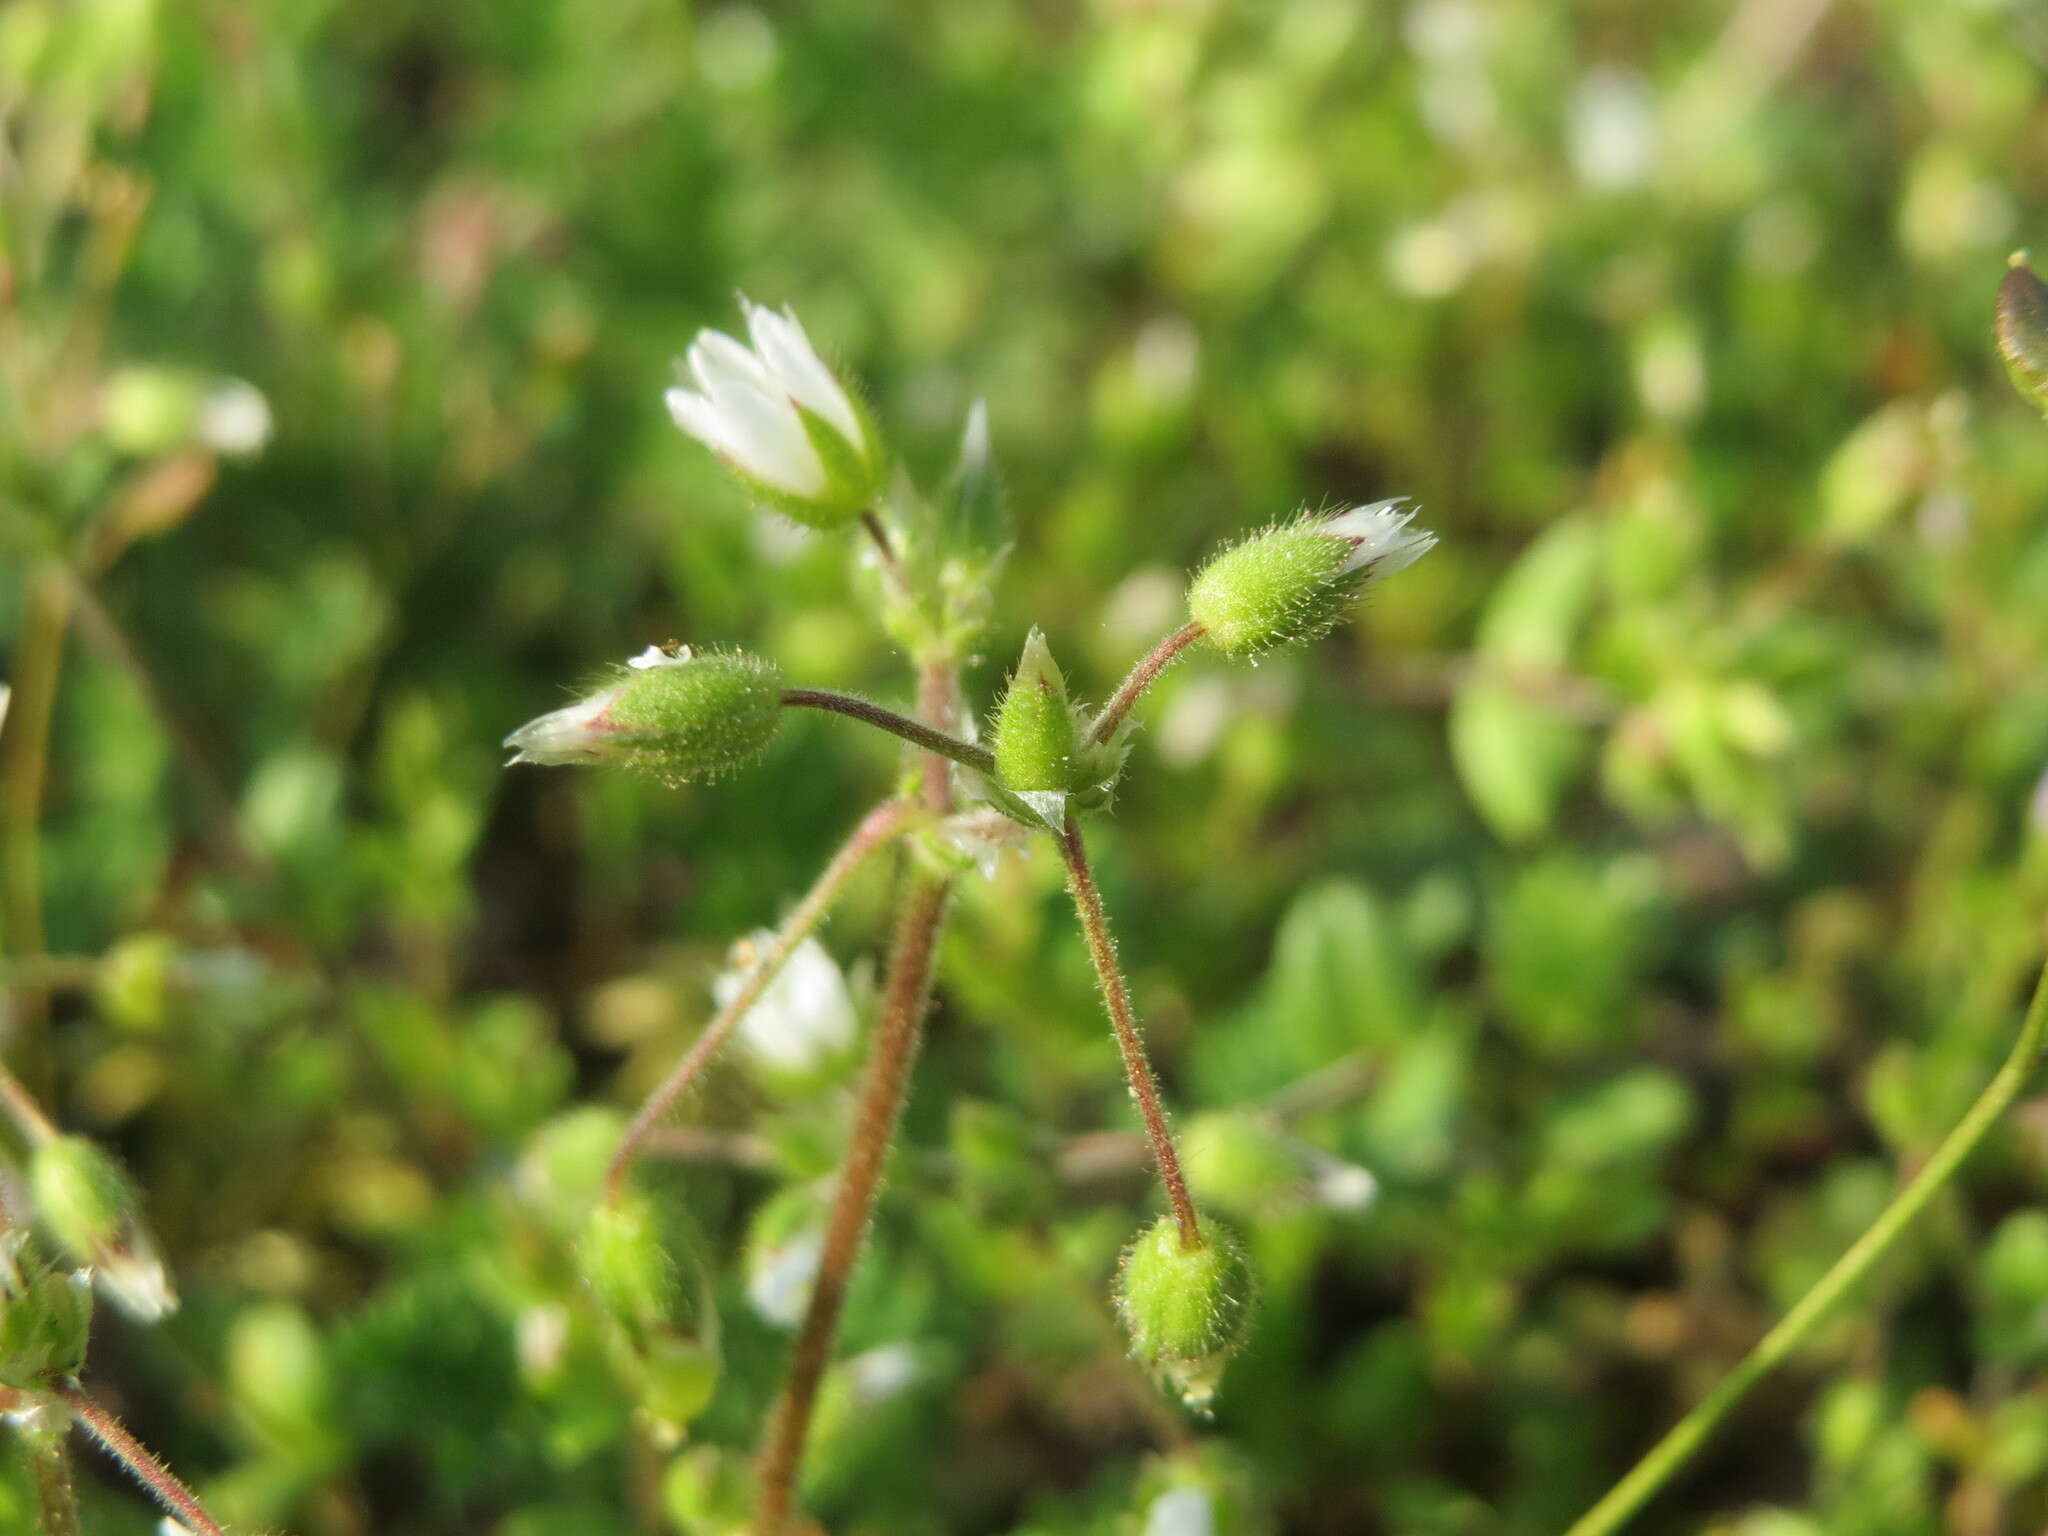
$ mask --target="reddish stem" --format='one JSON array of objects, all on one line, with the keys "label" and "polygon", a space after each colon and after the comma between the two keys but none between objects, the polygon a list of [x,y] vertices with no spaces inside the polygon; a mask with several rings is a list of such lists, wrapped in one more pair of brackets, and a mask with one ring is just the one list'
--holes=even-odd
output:
[{"label": "reddish stem", "polygon": [[1070,888],[1132,1093],[1138,1107],[1185,1251],[1203,1246],[1196,1211],[1187,1188],[1127,985],[1116,958],[1115,945],[1077,823],[1070,814],[1058,841],[1068,873]]},{"label": "reddish stem", "polygon": [[50,1389],[66,1403],[79,1423],[143,1485],[161,1504],[199,1536],[229,1536],[225,1529],[209,1515],[193,1493],[111,1414],[74,1381],[64,1380],[54,1383]]},{"label": "reddish stem", "polygon": [[792,1514],[797,1477],[820,1383],[828,1365],[844,1301],[880,1185],[882,1172],[920,1046],[938,937],[950,894],[950,879],[922,873],[915,877],[898,925],[878,1027],[862,1082],[855,1125],[827,1223],[817,1276],[793,1350],[788,1378],[760,1459],[762,1491],[757,1536],[780,1536]]},{"label": "reddish stem", "polygon": [[1191,621],[1166,637],[1135,665],[1091,726],[1088,737],[1090,744],[1099,744],[1108,740],[1122,723],[1141,696],[1175,659],[1206,632],[1199,622]]},{"label": "reddish stem", "polygon": [[848,881],[871,854],[892,839],[916,810],[908,800],[891,799],[871,812],[837,853],[780,928],[770,946],[749,971],[738,993],[721,1009],[666,1079],[649,1095],[623,1137],[606,1173],[606,1198],[615,1200],[624,1189],[631,1167],[676,1101],[694,1082],[805,937],[815,929]]}]

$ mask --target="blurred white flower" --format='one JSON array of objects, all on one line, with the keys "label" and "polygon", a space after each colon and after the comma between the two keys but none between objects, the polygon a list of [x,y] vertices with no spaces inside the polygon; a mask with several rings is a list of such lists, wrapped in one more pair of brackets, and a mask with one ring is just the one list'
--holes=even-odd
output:
[{"label": "blurred white flower", "polygon": [[1583,184],[1601,190],[1622,190],[1645,182],[1655,167],[1657,155],[1656,103],[1643,79],[1632,71],[1603,67],[1588,71],[1573,94],[1568,130],[1568,148],[1574,168]]},{"label": "blurred white flower", "polygon": [[1437,536],[1429,530],[1408,530],[1419,508],[1401,511],[1405,498],[1394,498],[1349,510],[1321,524],[1317,531],[1349,540],[1353,548],[1339,568],[1341,574],[1367,569],[1373,577],[1383,577],[1407,568],[1436,544]]},{"label": "blurred white flower", "polygon": [[1168,1489],[1153,1499],[1147,1509],[1142,1536],[1214,1536],[1216,1527],[1213,1503],[1208,1493],[1200,1488],[1183,1485]]},{"label": "blurred white flower", "polygon": [[844,1368],[854,1395],[863,1405],[875,1405],[897,1395],[911,1385],[919,1375],[916,1353],[909,1343],[900,1341],[871,1348],[847,1361]]},{"label": "blurred white flower", "polygon": [[747,1300],[759,1317],[780,1328],[794,1328],[804,1315],[821,1260],[823,1244],[823,1229],[808,1226],[772,1245],[753,1249],[748,1258],[746,1289]]},{"label": "blurred white flower", "polygon": [[1368,1168],[1311,1151],[1311,1197],[1315,1204],[1337,1212],[1355,1214],[1369,1209],[1377,1198],[1379,1187],[1377,1179]]},{"label": "blurred white flower", "polygon": [[225,378],[214,383],[201,402],[198,417],[199,440],[215,452],[231,456],[246,456],[258,453],[268,442],[273,430],[273,417],[267,398],[253,385],[241,379]]},{"label": "blurred white flower", "polygon": [[[852,1043],[858,1026],[853,1002],[839,967],[816,938],[805,938],[738,1024],[739,1039],[760,1064],[781,1072],[800,1075],[811,1072]],[[761,954],[773,941],[773,935],[764,929],[735,945],[732,967],[713,980],[713,995],[721,1009],[737,997]]]},{"label": "blurred white flower", "polygon": [[850,515],[864,507],[876,484],[880,454],[850,396],[818,356],[793,312],[779,314],[741,299],[752,347],[713,329],[700,332],[681,365],[696,388],[679,385],[667,391],[665,401],[678,426],[702,442],[742,476],[775,494],[808,505],[810,513]]}]

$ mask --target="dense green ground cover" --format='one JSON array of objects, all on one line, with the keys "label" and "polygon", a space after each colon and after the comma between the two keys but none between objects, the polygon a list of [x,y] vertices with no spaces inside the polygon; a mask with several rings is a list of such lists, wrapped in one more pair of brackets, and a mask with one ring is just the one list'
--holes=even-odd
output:
[{"label": "dense green ground cover", "polygon": [[[1219,541],[1297,508],[1416,496],[1442,545],[1323,644],[1257,666],[1190,660],[1159,685],[1098,857],[1138,994],[1211,1202],[1242,1227],[1264,1279],[1264,1311],[1207,1424],[1179,1414],[1124,1359],[1107,1292],[1117,1250],[1153,1208],[1114,1054],[1048,850],[963,891],[896,1169],[852,1308],[807,1500],[833,1533],[1137,1534],[1162,1488],[1205,1483],[1224,1532],[1538,1533],[1563,1527],[1817,1275],[1955,1120],[2004,1051],[2040,953],[2048,862],[2048,430],[2000,381],[1987,330],[2005,253],[2045,227],[2048,23],[2020,0],[1685,3],[827,3],[14,0],[0,10],[0,673],[14,688],[0,759],[9,1056],[61,1123],[118,1149],[138,1179],[185,1305],[151,1328],[102,1312],[87,1378],[235,1524],[324,1536],[722,1531],[702,1510],[752,1446],[788,1343],[756,1302],[777,1249],[810,1221],[846,1122],[850,1060],[797,1076],[727,1063],[660,1172],[690,1224],[723,1362],[715,1397],[676,1450],[643,1435],[564,1252],[564,1210],[609,1131],[702,1026],[729,944],[775,918],[898,769],[890,747],[820,718],[790,722],[762,766],[711,787],[501,768],[496,742],[580,675],[670,636],[773,654],[793,682],[904,697],[891,645],[845,596],[847,549],[756,516],[661,408],[671,357],[741,291],[798,309],[930,477],[985,396],[1018,536],[974,698],[985,708],[1034,621],[1087,698],[1172,622],[1185,572]],[[2048,1100],[2006,1125],[1864,1298],[1761,1394],[1638,1528],[1770,1536],[2032,1533],[2048,1519]],[[825,934],[860,1000],[870,995],[891,878],[876,870]],[[91,1474],[88,1530],[143,1532],[155,1516]],[[1247,1105],[1284,1125],[1279,1167],[1229,1142]],[[90,586],[67,587],[32,554],[56,533]],[[0,1529],[31,1519],[27,1474],[7,1465]]]}]

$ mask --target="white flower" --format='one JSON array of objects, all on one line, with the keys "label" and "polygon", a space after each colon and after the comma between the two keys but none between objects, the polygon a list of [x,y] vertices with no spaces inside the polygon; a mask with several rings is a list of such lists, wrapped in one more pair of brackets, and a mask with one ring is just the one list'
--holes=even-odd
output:
[{"label": "white flower", "polygon": [[[532,720],[508,736],[502,744],[515,752],[507,765],[526,763],[549,766],[599,763],[608,760],[607,742],[609,734],[600,723],[622,690],[619,684]],[[644,665],[638,657],[633,664]]]},{"label": "white flower", "polygon": [[253,385],[241,379],[225,378],[216,382],[209,390],[199,407],[198,432],[202,443],[217,452],[231,456],[247,456],[257,454],[268,442],[273,430],[273,413],[264,395]]},{"label": "white flower", "polygon": [[[752,348],[719,331],[701,331],[679,368],[696,387],[671,387],[664,399],[677,425],[711,449],[740,474],[777,495],[849,515],[863,506],[874,488],[879,454],[849,394],[818,356],[793,312],[779,314],[741,299]],[[829,464],[817,438],[821,432],[837,438],[845,450]]]},{"label": "white flower", "polygon": [[1375,577],[1388,575],[1410,566],[1437,543],[1437,535],[1427,530],[1410,531],[1409,526],[1419,509],[1399,510],[1406,498],[1395,498],[1351,509],[1323,523],[1317,531],[1346,539],[1352,544],[1352,551],[1340,567],[1338,575],[1366,569]]},{"label": "white flower", "polygon": [[757,1314],[772,1325],[786,1329],[795,1327],[804,1315],[821,1260],[824,1238],[822,1228],[807,1226],[772,1246],[750,1252],[746,1285],[747,1300]]},{"label": "white flower", "polygon": [[[816,938],[806,938],[793,950],[785,964],[740,1021],[737,1031],[743,1044],[761,1065],[790,1074],[807,1074],[852,1043],[858,1026],[854,1006],[840,969]],[[760,955],[774,939],[765,929],[735,946],[735,965],[713,982],[713,997],[722,1008],[740,992]]]},{"label": "white flower", "polygon": [[1216,1528],[1213,1504],[1207,1492],[1197,1487],[1182,1485],[1166,1490],[1153,1499],[1147,1509],[1142,1536],[1213,1536]]}]

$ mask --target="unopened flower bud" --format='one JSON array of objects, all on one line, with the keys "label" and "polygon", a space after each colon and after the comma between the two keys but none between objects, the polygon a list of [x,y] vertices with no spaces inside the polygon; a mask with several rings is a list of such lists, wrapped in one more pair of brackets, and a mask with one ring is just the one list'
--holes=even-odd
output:
[{"label": "unopened flower bud", "polygon": [[997,770],[1004,786],[1015,791],[1067,793],[1075,788],[1079,730],[1061,673],[1039,628],[1032,628],[996,714],[993,747]]},{"label": "unopened flower bud", "polygon": [[1200,1247],[1184,1247],[1177,1221],[1163,1216],[1142,1234],[1123,1256],[1117,1302],[1134,1357],[1152,1367],[1194,1409],[1206,1412],[1228,1358],[1243,1343],[1255,1306],[1255,1282],[1238,1238],[1227,1229],[1206,1218],[1199,1220]]},{"label": "unopened flower bud", "polygon": [[854,397],[821,360],[792,312],[779,314],[741,299],[752,346],[713,330],[701,331],[677,370],[694,388],[680,385],[667,391],[666,402],[677,425],[709,447],[757,497],[800,522],[822,529],[846,524],[872,503],[882,479],[883,456],[877,436]]},{"label": "unopened flower bud", "polygon": [[1062,675],[1040,630],[1031,630],[996,716],[992,747],[1000,788],[1016,797],[1038,822],[1056,831],[1063,825],[1069,800],[1079,809],[1096,809],[1107,802],[1127,753],[1126,736],[1121,731],[1107,743],[1088,743],[1089,713],[1070,701]]},{"label": "unopened flower bud", "polygon": [[2014,253],[2008,270],[1999,287],[1995,305],[1995,336],[1998,350],[2016,390],[2038,408],[2048,409],[2048,285],[2033,271],[2024,252]]},{"label": "unopened flower bud", "polygon": [[1409,530],[1414,511],[1399,511],[1398,499],[1352,509],[1333,518],[1303,517],[1265,530],[1214,556],[1195,577],[1188,594],[1189,612],[1215,647],[1229,655],[1253,655],[1326,632],[1370,583],[1407,567],[1436,543],[1434,533]]},{"label": "unopened flower bud", "polygon": [[68,1272],[45,1259],[30,1235],[19,1230],[0,1237],[0,1386],[27,1391],[42,1389],[50,1378],[75,1376],[84,1364],[93,1307],[90,1286],[85,1276]]},{"label": "unopened flower bud", "polygon": [[587,1218],[577,1251],[584,1279],[601,1305],[618,1320],[634,1328],[664,1324],[675,1314],[681,1297],[681,1276],[664,1243],[661,1220],[652,1200],[640,1191],[626,1190],[617,1199],[598,1202]]},{"label": "unopened flower bud", "polygon": [[92,1271],[97,1284],[120,1308],[142,1321],[155,1321],[177,1308],[177,1299],[151,1233],[141,1222],[139,1198],[125,1171],[111,1155],[85,1138],[66,1135],[36,1148],[29,1170],[30,1193],[45,1229],[69,1258]]},{"label": "unopened flower bud", "polygon": [[717,778],[751,762],[763,752],[780,722],[781,677],[774,664],[742,653],[695,653],[688,647],[652,647],[631,659],[611,684],[572,705],[535,719],[510,735],[503,744],[515,751],[511,763],[613,765],[642,770],[670,784]]}]

